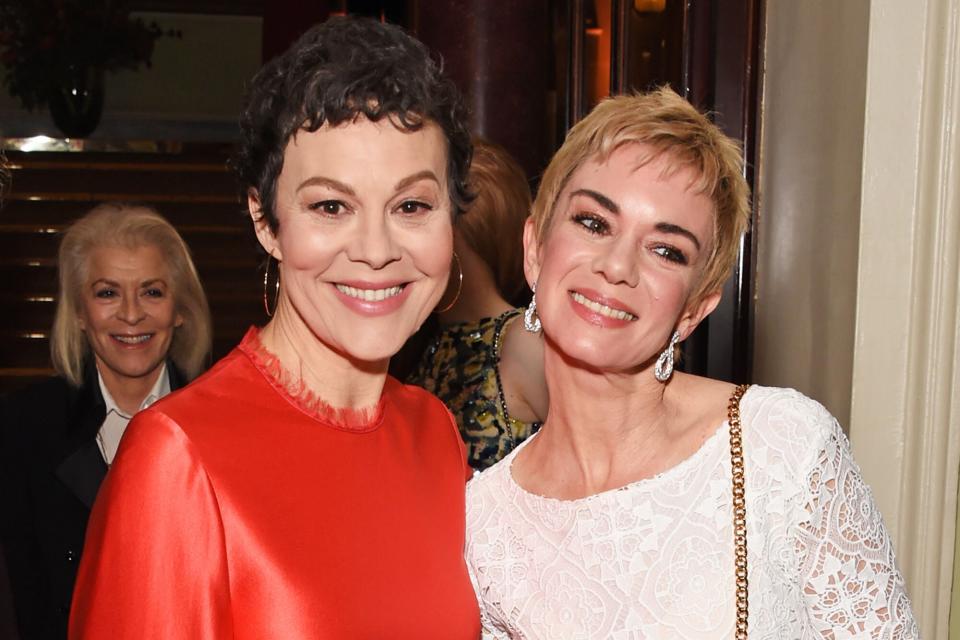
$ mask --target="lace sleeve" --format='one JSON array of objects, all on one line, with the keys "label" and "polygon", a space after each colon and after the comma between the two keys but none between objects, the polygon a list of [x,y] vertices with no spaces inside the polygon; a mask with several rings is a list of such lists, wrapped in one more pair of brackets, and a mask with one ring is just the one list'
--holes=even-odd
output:
[{"label": "lace sleeve", "polygon": [[807,606],[810,625],[826,638],[911,639],[919,635],[902,577],[896,566],[892,543],[870,491],[852,457],[848,441],[833,418],[827,414],[826,438],[806,478],[807,489],[806,518],[799,526],[796,540],[799,562],[800,587]]},{"label": "lace sleeve", "polygon": [[477,598],[480,611],[480,616],[482,631],[481,640],[509,640],[509,635],[502,627],[493,621],[485,605],[480,585],[474,568],[468,557],[466,562],[470,579],[475,593],[477,594]]}]

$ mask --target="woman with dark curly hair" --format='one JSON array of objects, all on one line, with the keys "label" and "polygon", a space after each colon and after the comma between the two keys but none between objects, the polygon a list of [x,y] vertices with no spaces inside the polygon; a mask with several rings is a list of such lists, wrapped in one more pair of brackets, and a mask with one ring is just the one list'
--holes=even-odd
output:
[{"label": "woman with dark curly hair", "polygon": [[335,18],[310,30],[284,54],[266,65],[254,79],[241,122],[242,136],[235,162],[257,236],[268,255],[264,302],[272,318],[262,330],[251,329],[238,347],[193,384],[141,413],[131,424],[94,508],[71,618],[72,638],[478,638],[480,618],[464,560],[464,484],[470,473],[454,421],[439,400],[418,388],[405,386],[387,375],[388,360],[431,313],[444,291],[451,266],[453,218],[469,198],[465,180],[471,147],[458,94],[422,45],[398,28],[366,20]]}]

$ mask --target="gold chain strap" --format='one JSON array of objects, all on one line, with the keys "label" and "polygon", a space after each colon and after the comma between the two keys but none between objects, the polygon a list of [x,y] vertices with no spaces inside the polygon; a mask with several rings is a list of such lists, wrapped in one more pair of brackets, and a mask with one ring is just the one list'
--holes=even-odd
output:
[{"label": "gold chain strap", "polygon": [[735,559],[736,613],[735,639],[740,640],[747,640],[748,618],[748,582],[747,559],[747,541],[744,464],[742,434],[740,416],[740,401],[749,386],[745,384],[737,386],[729,401],[728,408],[728,417],[733,493],[733,520]]}]

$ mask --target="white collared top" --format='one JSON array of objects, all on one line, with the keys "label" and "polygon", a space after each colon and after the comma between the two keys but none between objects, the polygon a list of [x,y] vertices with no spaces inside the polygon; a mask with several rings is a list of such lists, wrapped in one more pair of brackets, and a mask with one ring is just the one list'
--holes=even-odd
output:
[{"label": "white collared top", "polygon": [[[125,413],[119,408],[106,386],[98,368],[98,380],[100,388],[106,407],[106,416],[97,435],[97,442],[106,463],[110,465],[115,457],[120,440],[132,416]],[[165,363],[163,363],[159,376],[151,389],[140,405],[138,411],[145,409],[171,391]]]}]

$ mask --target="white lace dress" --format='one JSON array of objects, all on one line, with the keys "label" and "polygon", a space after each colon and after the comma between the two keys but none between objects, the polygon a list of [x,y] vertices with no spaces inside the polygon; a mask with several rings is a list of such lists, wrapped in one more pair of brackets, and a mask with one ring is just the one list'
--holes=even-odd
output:
[{"label": "white lace dress", "polygon": [[[522,490],[511,477],[511,463],[522,446],[468,484],[466,553],[481,606],[484,638],[630,639],[649,638],[729,638],[733,636],[735,604],[730,460],[727,422],[690,458],[660,475],[590,497],[568,501],[541,497]],[[919,636],[887,530],[836,421],[820,404],[793,390],[752,386],[740,402],[744,437],[748,538],[750,638],[915,638]]]}]

